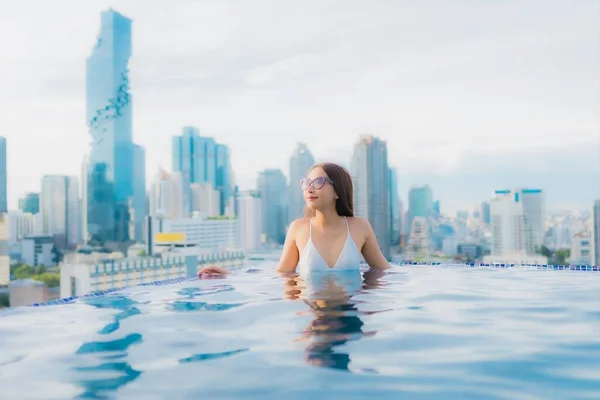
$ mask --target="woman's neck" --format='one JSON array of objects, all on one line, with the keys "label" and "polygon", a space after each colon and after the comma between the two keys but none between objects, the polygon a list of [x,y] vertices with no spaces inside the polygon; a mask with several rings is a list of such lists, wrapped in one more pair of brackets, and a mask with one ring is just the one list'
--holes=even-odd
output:
[{"label": "woman's neck", "polygon": [[331,210],[316,211],[314,221],[315,219],[315,225],[322,227],[333,226],[338,224],[341,217],[340,217],[335,209],[329,209]]}]

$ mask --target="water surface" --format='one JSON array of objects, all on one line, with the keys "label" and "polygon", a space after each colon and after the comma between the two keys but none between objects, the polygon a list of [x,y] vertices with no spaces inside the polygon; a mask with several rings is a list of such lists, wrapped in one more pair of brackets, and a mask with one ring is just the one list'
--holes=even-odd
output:
[{"label": "water surface", "polygon": [[131,398],[155,399],[240,398],[273,399],[355,399],[369,397],[423,399],[600,399],[600,274],[595,272],[549,271],[528,268],[398,267],[378,278],[349,273],[319,275],[307,281],[293,276],[279,277],[268,268],[259,266],[234,273],[226,279],[192,280],[169,285],[135,287],[97,297],[84,298],[67,305],[20,309],[0,314],[0,392],[5,399]]}]

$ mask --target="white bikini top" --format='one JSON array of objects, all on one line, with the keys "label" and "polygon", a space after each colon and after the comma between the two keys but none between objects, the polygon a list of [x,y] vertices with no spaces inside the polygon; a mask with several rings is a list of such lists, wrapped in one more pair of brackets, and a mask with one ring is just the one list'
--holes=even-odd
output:
[{"label": "white bikini top", "polygon": [[344,216],[347,230],[347,235],[345,243],[339,256],[333,267],[329,267],[314,245],[312,239],[312,217],[309,223],[309,238],[305,247],[300,255],[299,261],[297,266],[297,270],[301,276],[317,271],[349,271],[347,270],[360,271],[362,257],[354,241],[351,236],[348,224],[347,218]]}]

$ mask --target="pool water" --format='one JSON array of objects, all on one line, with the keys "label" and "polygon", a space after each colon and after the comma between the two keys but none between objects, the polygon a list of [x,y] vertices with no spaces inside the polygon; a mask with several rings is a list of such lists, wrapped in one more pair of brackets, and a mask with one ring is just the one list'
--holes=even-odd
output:
[{"label": "pool water", "polygon": [[273,273],[271,265],[245,267],[224,279],[190,280],[167,285],[133,287],[101,296],[82,298],[72,304],[21,308],[0,314],[0,392],[3,399],[67,399],[71,398],[210,399],[361,399],[371,396],[387,399],[600,399],[600,272],[538,270],[533,268],[437,267],[396,267],[382,276],[361,276],[355,273],[328,273],[305,280],[293,276],[281,277]]}]

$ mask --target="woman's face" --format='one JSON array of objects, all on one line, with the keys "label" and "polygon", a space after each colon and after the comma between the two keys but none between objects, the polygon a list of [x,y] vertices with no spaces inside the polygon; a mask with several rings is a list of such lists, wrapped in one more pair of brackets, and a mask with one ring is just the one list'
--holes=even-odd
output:
[{"label": "woman's face", "polygon": [[308,208],[316,210],[321,210],[328,207],[334,206],[337,196],[330,179],[321,167],[317,167],[312,169],[306,178],[302,182],[302,186],[305,200]]}]

